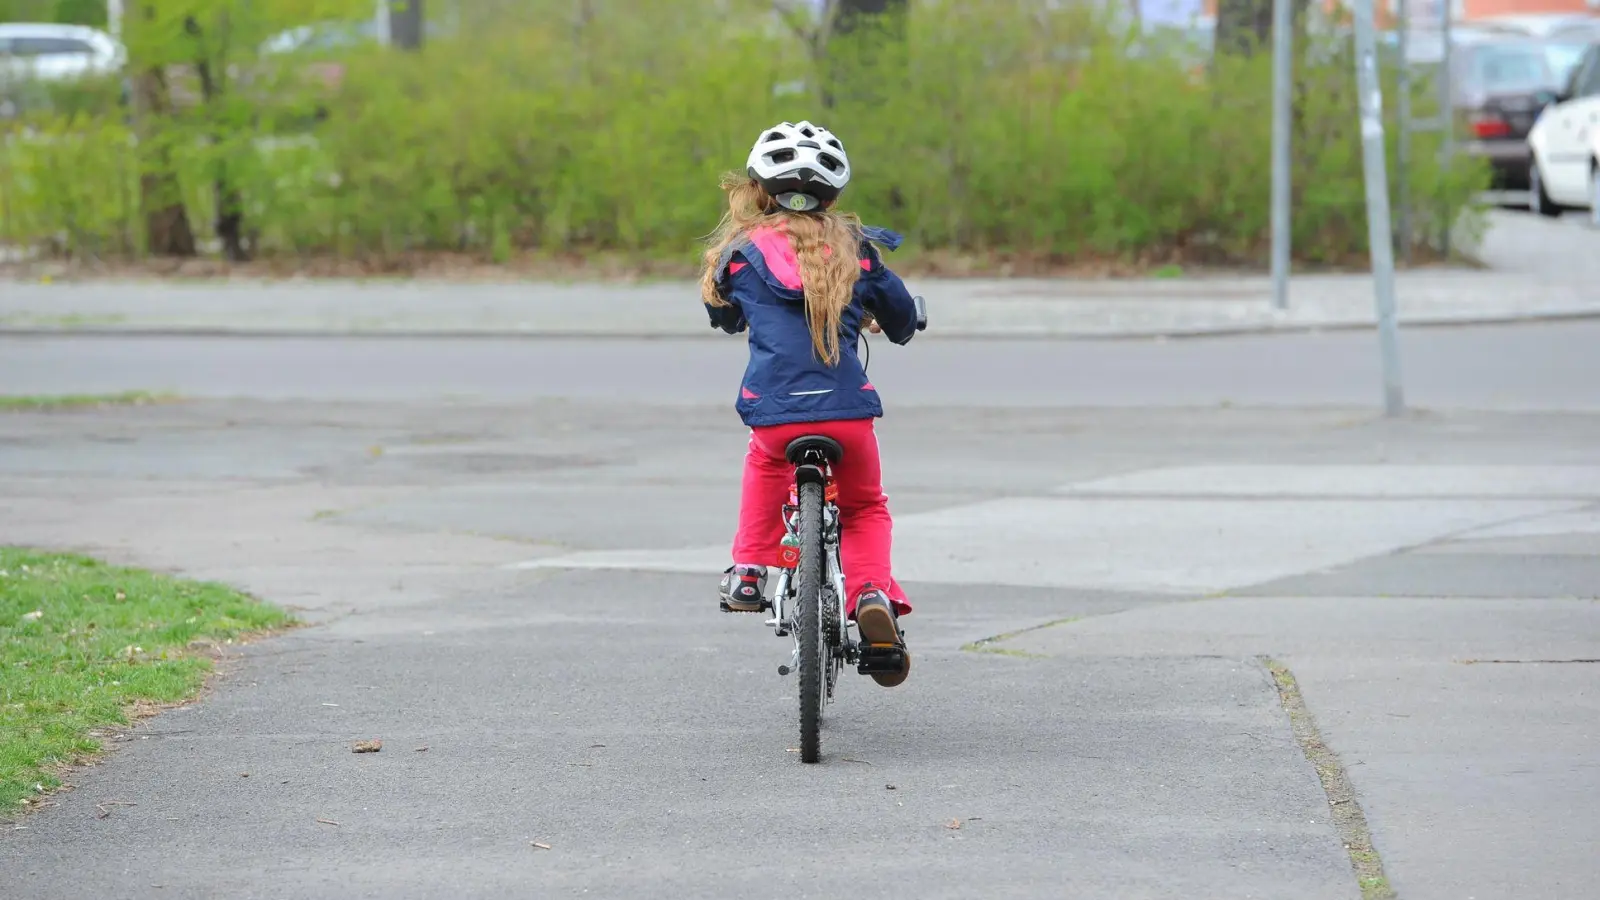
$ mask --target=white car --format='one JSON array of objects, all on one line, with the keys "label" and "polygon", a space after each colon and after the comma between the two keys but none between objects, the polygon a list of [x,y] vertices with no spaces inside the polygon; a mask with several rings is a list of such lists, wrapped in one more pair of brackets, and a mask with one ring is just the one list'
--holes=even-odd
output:
[{"label": "white car", "polygon": [[23,80],[62,81],[90,75],[116,73],[123,66],[126,56],[124,48],[108,34],[89,27],[41,23],[0,23],[0,82],[13,82]]},{"label": "white car", "polygon": [[1558,216],[1567,209],[1589,209],[1596,222],[1600,222],[1600,42],[1590,46],[1573,72],[1568,84],[1544,109],[1530,130],[1527,141],[1531,152],[1529,202],[1531,209],[1545,216]]}]

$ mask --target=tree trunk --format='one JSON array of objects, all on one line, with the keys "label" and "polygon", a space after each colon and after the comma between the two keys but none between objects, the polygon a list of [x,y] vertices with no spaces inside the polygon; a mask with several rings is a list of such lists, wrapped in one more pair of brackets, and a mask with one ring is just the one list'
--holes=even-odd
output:
[{"label": "tree trunk", "polygon": [[[221,242],[225,259],[231,262],[243,262],[249,260],[249,253],[245,245],[243,204],[240,192],[229,176],[228,159],[220,155],[214,161],[213,192],[216,208],[215,233]],[[213,126],[210,138],[213,150],[222,145],[225,139],[218,126],[225,85],[216,77],[215,68],[226,68],[226,51],[219,52],[218,66],[214,67],[205,46],[201,26],[192,15],[185,22],[186,31],[197,40],[196,68],[201,87],[202,101]],[[225,36],[228,21],[223,17],[220,26]]]},{"label": "tree trunk", "polygon": [[422,47],[424,35],[424,17],[422,0],[390,0],[389,19],[390,42],[393,47],[409,50],[418,50]]},{"label": "tree trunk", "polygon": [[169,93],[164,74],[160,68],[145,68],[137,73],[134,84],[139,140],[141,208],[144,212],[147,252],[156,256],[191,257],[197,254],[195,236],[189,221],[169,149],[153,125],[156,120],[170,111]]},{"label": "tree trunk", "polygon": [[1273,14],[1273,0],[1218,0],[1215,30],[1215,54],[1228,54],[1249,56],[1259,51],[1270,52]]},{"label": "tree trunk", "polygon": [[828,45],[823,49],[828,61],[826,82],[823,86],[822,99],[824,107],[831,108],[843,99],[856,104],[876,105],[887,100],[873,83],[881,79],[872,75],[881,65],[892,44],[904,42],[908,0],[835,0],[829,10],[830,20],[826,29]]},{"label": "tree trunk", "polygon": [[833,6],[833,31],[837,34],[846,34],[870,23],[881,25],[888,21],[884,18],[894,13],[902,15],[908,10],[908,0],[836,0]]}]

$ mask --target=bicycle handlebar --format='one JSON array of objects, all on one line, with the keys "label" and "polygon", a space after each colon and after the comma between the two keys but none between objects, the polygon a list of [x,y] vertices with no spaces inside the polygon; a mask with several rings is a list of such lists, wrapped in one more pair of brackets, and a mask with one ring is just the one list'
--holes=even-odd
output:
[{"label": "bicycle handlebar", "polygon": [[927,317],[926,304],[924,299],[921,295],[913,297],[916,316],[916,331],[924,331],[927,326]]}]

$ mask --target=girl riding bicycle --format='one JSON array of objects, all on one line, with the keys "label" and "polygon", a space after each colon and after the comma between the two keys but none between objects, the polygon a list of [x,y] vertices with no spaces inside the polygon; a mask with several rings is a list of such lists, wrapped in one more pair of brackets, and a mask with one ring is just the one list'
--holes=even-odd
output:
[{"label": "girl riding bicycle", "polygon": [[[781,566],[782,511],[794,476],[784,450],[791,440],[810,433],[828,436],[843,446],[843,456],[833,467],[842,522],[840,557],[846,576],[846,609],[866,643],[905,645],[896,620],[912,610],[891,572],[891,519],[881,484],[880,458],[873,420],[884,412],[856,352],[862,327],[903,345],[916,333],[916,305],[900,279],[883,264],[875,243],[894,251],[902,239],[891,231],[863,226],[857,216],[833,208],[850,179],[852,169],[840,139],[810,122],[784,123],[765,130],[750,152],[745,175],[730,174],[722,180],[729,207],[706,252],[701,290],[712,324],[731,334],[749,330],[750,357],[735,407],[751,431],[744,469],[738,530],[732,547],[733,563],[719,585],[722,608],[742,613],[763,610],[768,566]],[[909,674],[910,654],[905,652],[901,671],[872,675],[882,686],[899,686]]]}]

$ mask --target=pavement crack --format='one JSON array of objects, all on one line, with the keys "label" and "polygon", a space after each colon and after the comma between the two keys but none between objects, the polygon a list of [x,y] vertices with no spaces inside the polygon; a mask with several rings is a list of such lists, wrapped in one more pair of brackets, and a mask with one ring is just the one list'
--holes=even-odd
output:
[{"label": "pavement crack", "polygon": [[1329,804],[1332,820],[1346,852],[1364,900],[1394,900],[1396,893],[1388,881],[1380,855],[1372,842],[1369,827],[1342,762],[1325,743],[1301,694],[1293,673],[1279,661],[1264,655],[1257,658],[1271,675],[1276,686],[1282,707],[1289,718],[1292,732],[1307,760],[1317,772]]},{"label": "pavement crack", "polygon": [[1036,625],[979,639],[962,645],[960,649],[964,652],[982,653],[1022,658],[1046,658],[1041,654],[997,646],[1004,642],[1026,634],[1078,621],[1085,617],[1079,616],[1070,616],[1049,621]]}]

